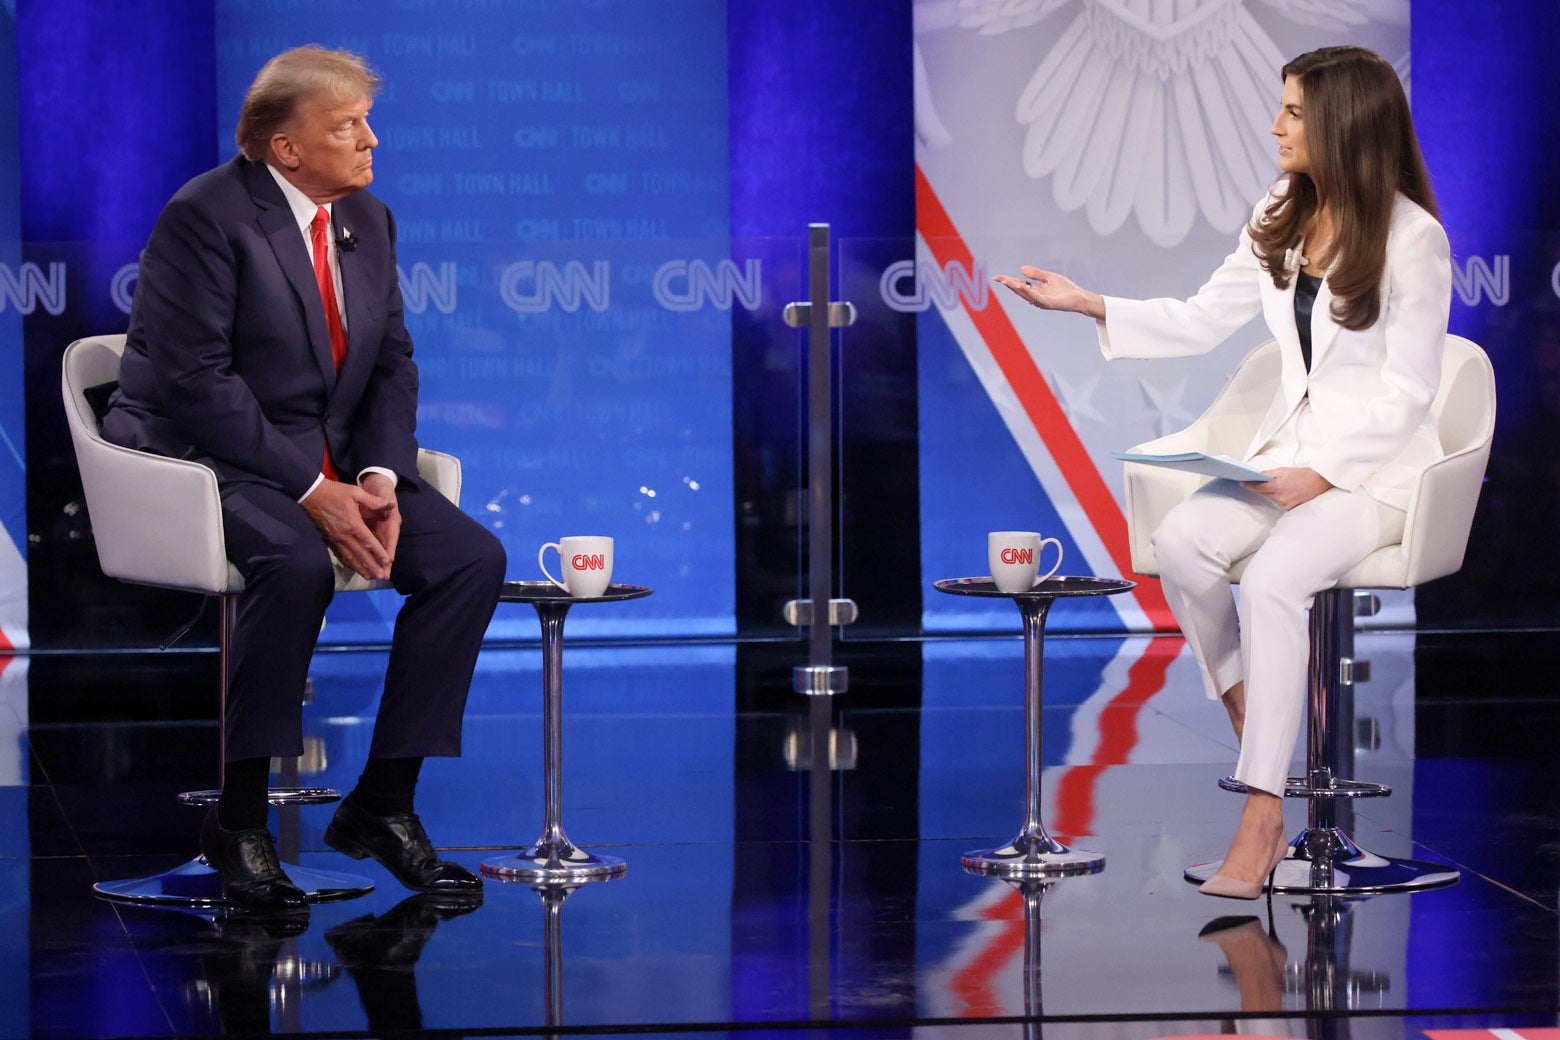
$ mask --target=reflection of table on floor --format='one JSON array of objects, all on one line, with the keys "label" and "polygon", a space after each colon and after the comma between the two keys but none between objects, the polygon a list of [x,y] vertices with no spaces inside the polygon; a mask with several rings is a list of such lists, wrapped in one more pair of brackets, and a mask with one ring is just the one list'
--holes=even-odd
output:
[{"label": "reflection of table on floor", "polygon": [[1041,744],[1044,628],[1050,606],[1058,598],[1120,594],[1136,587],[1134,582],[1114,579],[1058,576],[1039,583],[1031,590],[1012,594],[999,591],[990,577],[950,579],[935,582],[933,587],[947,594],[1014,599],[1023,615],[1025,658],[1026,815],[1022,831],[1006,846],[966,853],[961,859],[967,871],[1013,878],[1089,873],[1103,869],[1104,855],[1069,848],[1048,836],[1041,820]]},{"label": "reflection of table on floor", "polygon": [[540,615],[543,642],[543,698],[545,826],[539,841],[515,855],[482,861],[482,872],[499,878],[546,883],[557,883],[618,876],[626,870],[626,861],[613,857],[593,855],[571,844],[561,825],[562,742],[562,633],[565,614],[575,604],[623,601],[651,595],[651,588],[613,583],[601,596],[576,598],[546,581],[509,581],[504,584],[499,601],[531,603]]}]

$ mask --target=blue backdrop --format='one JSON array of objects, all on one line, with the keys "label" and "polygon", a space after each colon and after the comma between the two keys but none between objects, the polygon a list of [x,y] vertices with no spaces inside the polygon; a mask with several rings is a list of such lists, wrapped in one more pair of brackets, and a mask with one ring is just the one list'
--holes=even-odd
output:
[{"label": "blue backdrop", "polygon": [[[9,587],[7,579],[18,555],[25,561],[26,553],[23,381],[19,378],[23,364],[21,310],[37,302],[21,259],[18,169],[14,162],[0,161],[0,650],[21,641],[20,633],[25,630],[25,590]],[[14,4],[9,0],[0,6],[0,156],[16,155],[18,143],[17,64]]]},{"label": "blue backdrop", "polygon": [[[718,634],[733,631],[730,308],[761,306],[761,270],[733,251],[728,228],[724,3],[686,0],[673,20],[657,7],[624,0],[591,0],[588,20],[575,0],[534,0],[518,6],[403,0],[365,20],[360,4],[330,0],[276,6],[221,0],[216,11],[218,151],[212,163],[228,156],[242,95],[262,62],[285,47],[312,42],[361,52],[386,80],[370,120],[381,140],[373,189],[397,214],[403,292],[421,374],[419,433],[422,444],[460,456],[464,469],[463,505],[504,539],[513,577],[540,577],[534,561],[539,545],[572,533],[616,538],[616,579],[656,587],[654,598],[570,618],[571,632]],[[346,596],[332,609],[332,639],[385,639],[397,600]],[[531,611],[500,613],[490,634],[500,637],[534,633]]]},{"label": "blue backdrop", "polygon": [[[674,9],[612,0],[403,0],[371,8],[343,0],[123,0],[49,0],[19,12],[20,146],[0,172],[0,264],[21,285],[15,228],[18,166],[29,262],[69,259],[69,335],[123,326],[132,263],[158,208],[183,179],[226,158],[240,91],[266,56],[305,39],[362,50],[387,78],[374,118],[383,138],[375,187],[401,218],[401,271],[424,378],[422,440],[464,457],[467,507],[504,537],[516,577],[534,577],[535,547],[568,532],[617,537],[619,579],[656,586],[654,598],[571,617],[571,633],[691,634],[731,632],[738,571],[751,583],[757,561],[735,550],[735,509],[748,505],[733,476],[732,423],[795,424],[794,372],[782,372],[757,403],[733,388],[733,337],[762,328],[764,349],[738,352],[746,371],[794,366],[797,337],[778,323],[779,306],[800,294],[795,237],[807,220],[833,221],[837,238],[905,235],[910,229],[909,5],[774,5],[755,0],[688,0]],[[1560,482],[1503,476],[1527,472],[1556,434],[1557,337],[1553,183],[1560,156],[1534,136],[1556,92],[1541,51],[1560,9],[1539,0],[1503,0],[1475,22],[1455,0],[1413,0],[1414,105],[1461,269],[1475,259],[1507,272],[1503,300],[1460,309],[1458,327],[1491,350],[1501,384],[1500,430],[1487,498],[1508,530],[1546,529]],[[48,495],[69,481],[62,428],[36,430],[53,392],[46,363],[67,340],[39,302],[26,320],[35,625],[41,628],[40,587],[57,614],[82,620],[125,592],[86,585],[91,550]],[[938,470],[961,466],[959,447],[1002,432],[984,417],[913,414],[914,326],[904,342],[884,333],[880,367],[866,380],[847,372],[846,440],[879,418],[895,366],[912,373],[907,437],[924,432]],[[1446,612],[1469,624],[1513,610],[1511,592],[1486,579],[1510,569],[1497,539],[1478,537]],[[21,380],[0,379],[0,521],[22,550]],[[327,640],[381,640],[392,603],[354,595],[334,607]],[[882,583],[864,574],[858,511],[840,536],[850,596]],[[0,295],[0,367],[16,373],[19,291]],[[735,466],[772,466],[790,490],[795,436]],[[495,636],[531,635],[535,622],[518,610],[499,616]],[[857,327],[845,335],[847,365],[878,330]],[[912,531],[928,544],[967,544],[963,531]],[[77,620],[88,639],[114,641],[106,625]],[[771,614],[792,591],[762,589]],[[61,111],[92,135],[61,132]],[[846,483],[872,467],[844,465]]]}]

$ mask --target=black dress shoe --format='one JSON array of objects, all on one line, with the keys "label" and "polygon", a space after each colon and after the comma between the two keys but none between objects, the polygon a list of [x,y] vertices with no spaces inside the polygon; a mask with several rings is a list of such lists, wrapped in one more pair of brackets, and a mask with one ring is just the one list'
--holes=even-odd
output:
[{"label": "black dress shoe", "polygon": [[304,892],[295,886],[282,870],[272,837],[264,827],[231,831],[222,828],[218,822],[216,807],[211,807],[202,826],[199,845],[206,861],[219,875],[225,900],[232,905],[251,912],[299,914],[307,912],[307,898]]},{"label": "black dress shoe", "polygon": [[349,796],[341,802],[324,834],[325,844],[355,859],[371,857],[388,869],[397,880],[413,891],[429,893],[476,893],[482,890],[482,881],[459,865],[440,860],[415,813],[401,812],[382,815],[366,811]]}]

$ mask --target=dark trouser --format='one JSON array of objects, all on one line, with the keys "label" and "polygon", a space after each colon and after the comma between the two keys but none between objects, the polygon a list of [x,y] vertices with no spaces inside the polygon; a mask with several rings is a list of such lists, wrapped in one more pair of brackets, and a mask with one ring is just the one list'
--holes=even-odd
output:
[{"label": "dark trouser", "polygon": [[[496,538],[419,478],[403,478],[397,493],[403,523],[390,581],[407,599],[399,612],[370,754],[385,758],[459,755],[464,708],[479,649],[503,581],[507,557]],[[229,558],[243,575],[247,586],[239,601],[231,652],[226,734],[227,760],[302,754],[302,698],[309,665],[326,607],[333,596],[335,579],[329,551],[319,531],[299,504],[277,490],[253,484],[229,484],[222,488],[225,542]]]}]

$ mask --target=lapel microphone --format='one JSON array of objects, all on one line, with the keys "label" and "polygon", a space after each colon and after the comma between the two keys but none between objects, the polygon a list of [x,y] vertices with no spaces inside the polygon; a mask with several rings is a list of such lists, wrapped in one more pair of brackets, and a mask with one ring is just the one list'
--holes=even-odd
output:
[{"label": "lapel microphone", "polygon": [[341,227],[336,236],[335,243],[339,252],[353,252],[357,247],[357,240],[349,228]]}]

